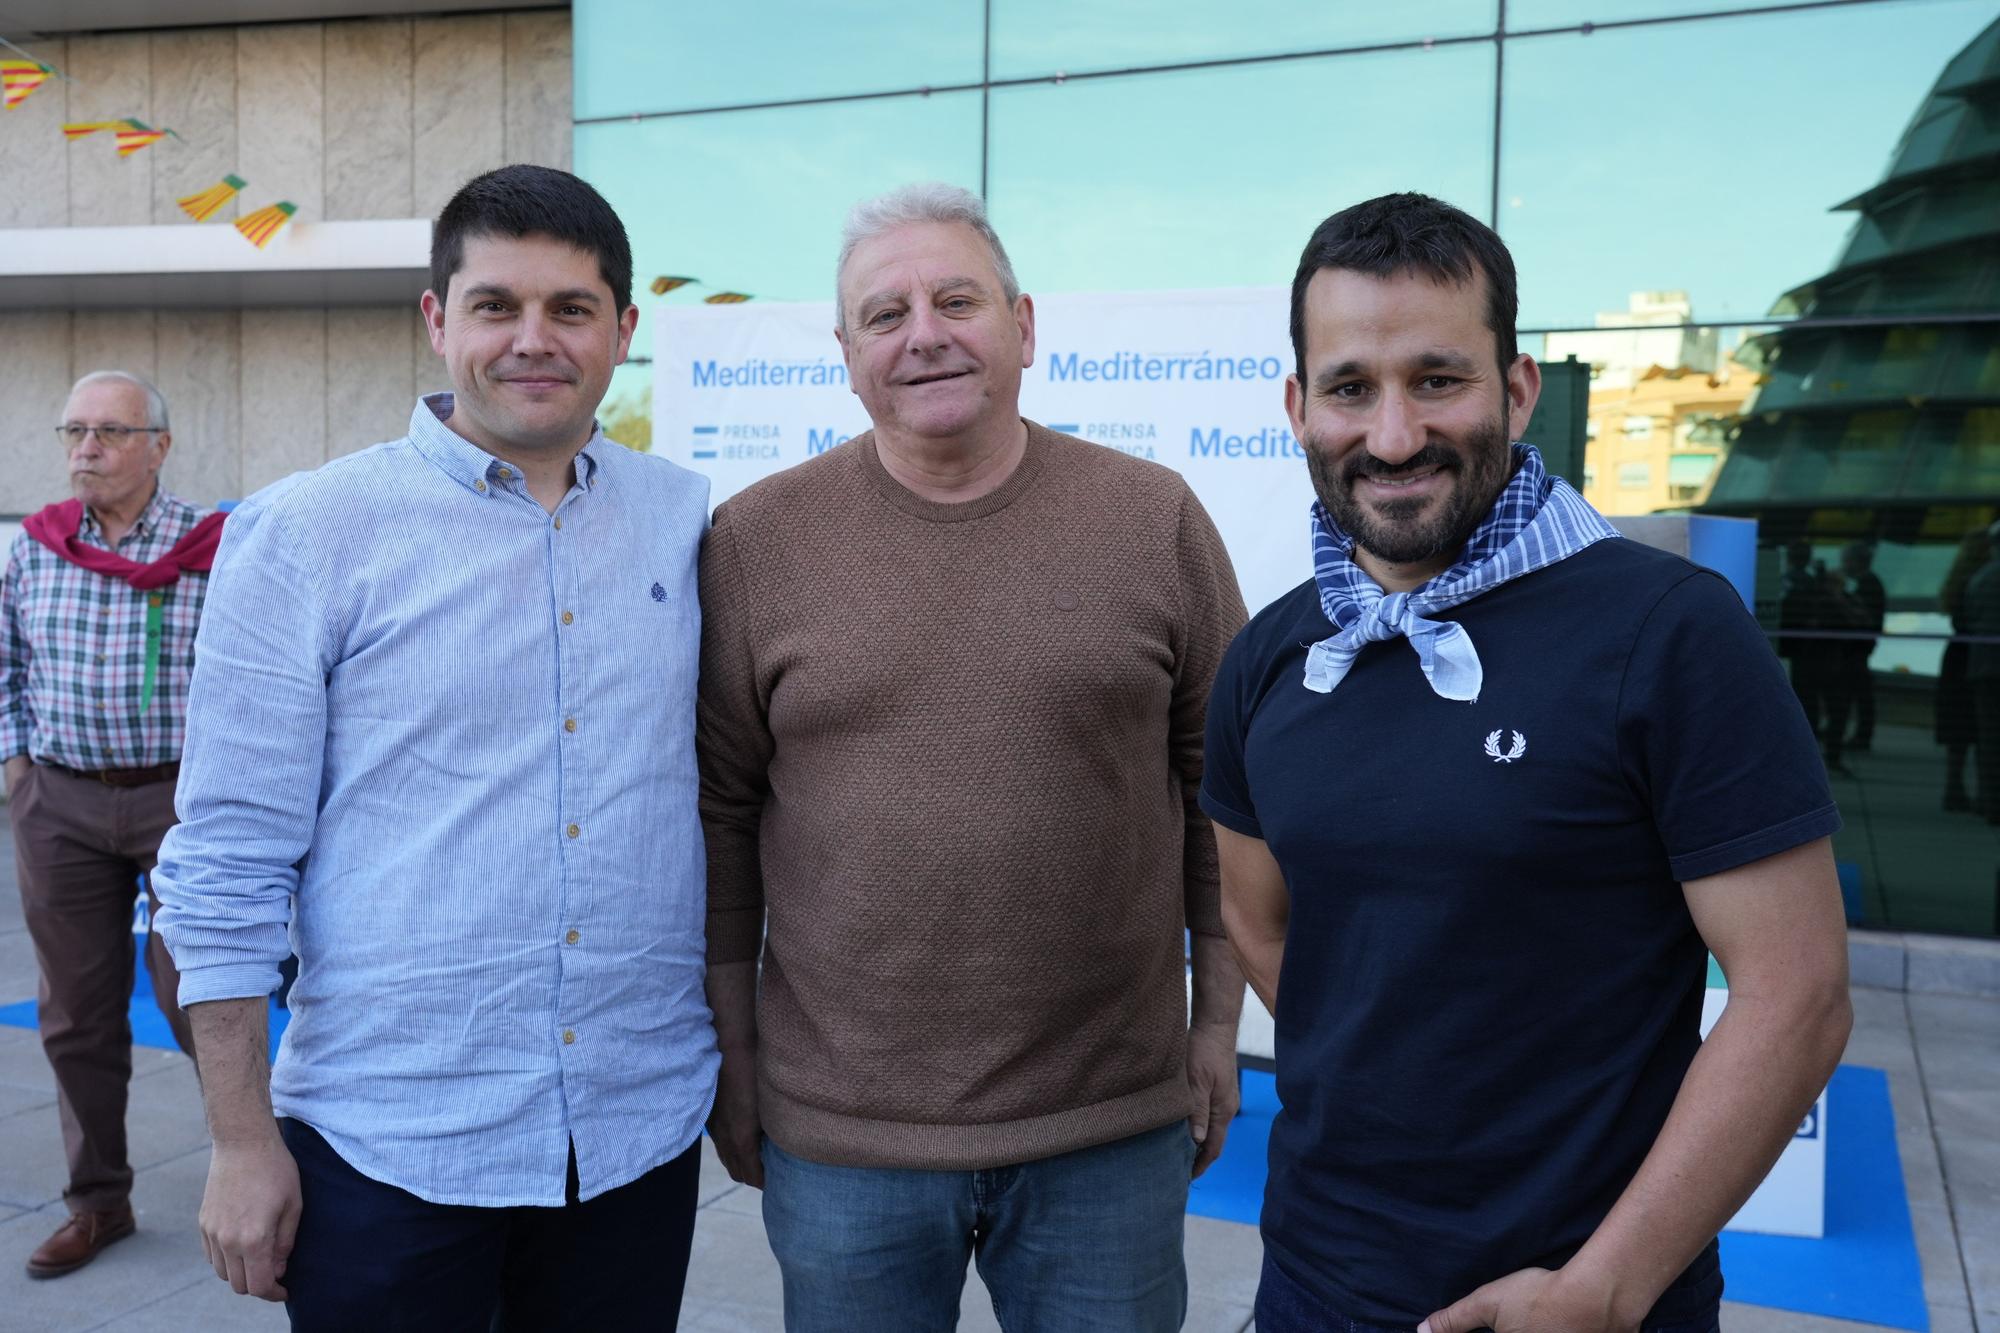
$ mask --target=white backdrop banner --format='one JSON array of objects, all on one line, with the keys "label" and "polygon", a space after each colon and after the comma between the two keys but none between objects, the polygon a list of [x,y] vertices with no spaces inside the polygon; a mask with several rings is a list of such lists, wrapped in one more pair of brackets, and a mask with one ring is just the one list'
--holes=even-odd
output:
[{"label": "white backdrop banner", "polygon": [[[1061,295],[1036,298],[1036,364],[1023,374],[1022,413],[1043,425],[1165,465],[1182,473],[1215,521],[1231,553],[1247,604],[1253,613],[1311,573],[1308,513],[1312,493],[1301,448],[1290,432],[1283,408],[1283,383],[1291,365],[1287,288],[1270,287],[1180,292]],[[849,386],[828,303],[660,306],[655,314],[654,451],[710,476],[717,504],[756,480],[836,446],[867,428],[867,418]]]}]

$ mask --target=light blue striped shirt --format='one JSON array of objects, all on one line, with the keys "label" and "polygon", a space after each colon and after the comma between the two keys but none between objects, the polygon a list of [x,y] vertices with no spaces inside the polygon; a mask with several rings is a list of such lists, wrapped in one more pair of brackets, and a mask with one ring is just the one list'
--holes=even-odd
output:
[{"label": "light blue striped shirt", "polygon": [[182,972],[182,1004],[269,994],[290,951],[302,960],[271,1088],[276,1113],[311,1123],[355,1169],[435,1202],[484,1206],[562,1204],[571,1142],[585,1200],[675,1158],[693,1142],[712,1102],[719,1056],[703,989],[705,889],[693,737],[699,630],[695,561],[708,510],[705,479],[594,436],[576,461],[578,479],[551,518],[513,470],[448,429],[449,394],[419,402],[408,435],[277,483],[239,506],[227,524],[198,637],[176,825],[159,852],[159,924]]}]

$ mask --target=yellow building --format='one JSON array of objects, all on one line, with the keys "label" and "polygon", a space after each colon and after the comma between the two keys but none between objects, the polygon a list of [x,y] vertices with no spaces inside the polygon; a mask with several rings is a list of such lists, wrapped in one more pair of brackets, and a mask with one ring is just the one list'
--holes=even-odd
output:
[{"label": "yellow building", "polygon": [[1589,404],[1584,493],[1591,504],[1605,514],[1639,514],[1694,505],[1704,499],[1725,451],[1724,430],[1757,385],[1758,375],[1733,360],[1724,358],[1714,371],[1653,365],[1634,375],[1628,383],[1593,383]]}]

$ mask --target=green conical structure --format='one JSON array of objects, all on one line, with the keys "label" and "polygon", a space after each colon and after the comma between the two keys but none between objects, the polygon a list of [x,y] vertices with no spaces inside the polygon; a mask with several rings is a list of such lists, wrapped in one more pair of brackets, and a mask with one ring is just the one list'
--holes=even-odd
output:
[{"label": "green conical structure", "polygon": [[1771,314],[1802,319],[1861,318],[1879,324],[1784,328],[1748,341],[1738,356],[1766,377],[1734,429],[1730,450],[1701,512],[1756,516],[1765,547],[1804,537],[1822,543],[1861,539],[1945,546],[2000,512],[2000,324],[1990,317],[2000,306],[2000,20],[1994,21],[1948,64],[1906,130],[1881,183],[1835,207],[1859,214],[1834,269],[1778,298]]}]

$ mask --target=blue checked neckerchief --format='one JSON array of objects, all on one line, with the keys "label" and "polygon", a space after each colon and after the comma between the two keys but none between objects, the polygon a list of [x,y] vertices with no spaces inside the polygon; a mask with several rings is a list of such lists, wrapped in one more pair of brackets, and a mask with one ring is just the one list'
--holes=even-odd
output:
[{"label": "blue checked neckerchief", "polygon": [[1602,539],[1620,534],[1562,479],[1549,476],[1534,446],[1517,442],[1513,448],[1516,471],[1454,565],[1411,592],[1388,594],[1352,560],[1352,541],[1317,500],[1310,510],[1316,581],[1323,613],[1339,632],[1310,646],[1303,679],[1306,688],[1328,694],[1341,682],[1364,646],[1372,642],[1407,636],[1430,686],[1444,699],[1476,701],[1484,674],[1470,637],[1457,622],[1427,619],[1511,580],[1556,563]]}]

